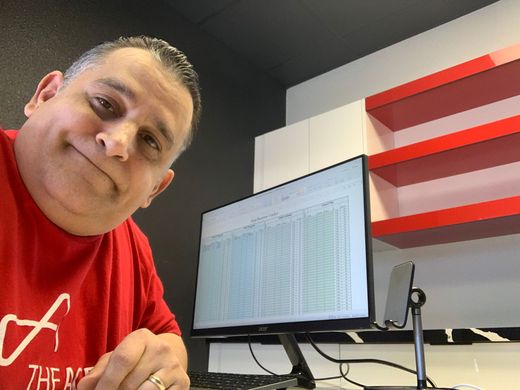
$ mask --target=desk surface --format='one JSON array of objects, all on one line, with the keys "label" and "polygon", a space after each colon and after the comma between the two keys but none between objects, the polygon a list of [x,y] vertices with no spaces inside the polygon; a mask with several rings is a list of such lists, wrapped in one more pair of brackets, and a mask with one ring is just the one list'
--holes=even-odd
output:
[{"label": "desk surface", "polygon": [[[330,385],[319,385],[319,383],[315,389],[316,390],[359,390],[359,387],[358,389],[348,388],[338,386]],[[300,387],[291,387],[286,390],[302,390],[302,388]]]},{"label": "desk surface", "polygon": [[[316,390],[360,390],[358,389],[348,388],[333,384],[325,382],[318,382],[316,385]],[[288,390],[302,390],[302,388],[300,387],[292,387],[287,389]]]}]

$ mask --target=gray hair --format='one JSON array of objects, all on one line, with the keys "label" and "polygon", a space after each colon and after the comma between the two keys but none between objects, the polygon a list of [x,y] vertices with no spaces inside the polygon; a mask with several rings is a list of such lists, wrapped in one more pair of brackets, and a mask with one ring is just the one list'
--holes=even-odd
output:
[{"label": "gray hair", "polygon": [[179,154],[188,147],[192,140],[200,119],[202,106],[198,75],[184,53],[163,40],[146,36],[137,36],[133,37],[121,37],[115,40],[102,43],[81,55],[66,71],[64,75],[64,87],[73,79],[86,70],[100,64],[105,59],[107,55],[118,49],[125,48],[138,48],[146,50],[174,76],[190,93],[193,103],[193,115],[189,133],[181,148]]}]

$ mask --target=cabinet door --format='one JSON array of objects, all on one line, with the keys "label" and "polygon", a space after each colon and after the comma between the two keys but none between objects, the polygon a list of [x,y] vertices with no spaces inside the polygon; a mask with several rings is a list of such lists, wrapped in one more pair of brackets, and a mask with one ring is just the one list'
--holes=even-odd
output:
[{"label": "cabinet door", "polygon": [[309,173],[309,121],[305,120],[273,131],[255,138],[255,161],[254,184],[254,191],[258,192]]},{"label": "cabinet door", "polygon": [[363,123],[364,111],[364,106],[363,101],[357,101],[327,112],[314,117],[310,118],[309,141],[309,165],[310,173],[366,152],[366,146]]}]

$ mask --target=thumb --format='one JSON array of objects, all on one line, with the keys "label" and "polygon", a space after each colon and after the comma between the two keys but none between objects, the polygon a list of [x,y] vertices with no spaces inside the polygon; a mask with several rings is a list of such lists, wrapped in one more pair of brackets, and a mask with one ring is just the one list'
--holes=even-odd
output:
[{"label": "thumb", "polygon": [[110,352],[103,355],[98,361],[89,373],[78,382],[77,390],[94,390],[99,380],[104,372],[109,360],[110,356],[112,352]]}]

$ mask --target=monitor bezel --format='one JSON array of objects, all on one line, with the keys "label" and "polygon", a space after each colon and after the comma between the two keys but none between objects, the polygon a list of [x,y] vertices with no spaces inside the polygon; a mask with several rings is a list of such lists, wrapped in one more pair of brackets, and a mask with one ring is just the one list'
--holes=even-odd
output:
[{"label": "monitor bezel", "polygon": [[[250,335],[266,335],[291,333],[324,332],[349,330],[366,329],[372,327],[375,318],[373,267],[373,259],[371,225],[369,182],[368,159],[367,155],[363,154],[288,181],[216,207],[206,210],[201,213],[199,234],[195,289],[193,304],[191,327],[191,337],[226,337]],[[202,227],[204,214],[241,202],[253,197],[260,196],[261,194],[320,173],[332,169],[337,166],[351,162],[357,159],[361,159],[362,163],[363,195],[365,222],[366,273],[367,283],[368,316],[364,317],[358,317],[338,319],[325,319],[309,321],[300,321],[234,326],[228,327],[194,328],[195,310],[200,258]]]}]

